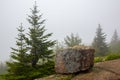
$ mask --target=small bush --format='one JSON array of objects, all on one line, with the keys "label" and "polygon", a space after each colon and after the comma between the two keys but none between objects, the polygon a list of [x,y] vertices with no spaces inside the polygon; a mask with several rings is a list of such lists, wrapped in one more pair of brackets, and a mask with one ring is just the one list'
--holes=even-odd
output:
[{"label": "small bush", "polygon": [[119,59],[120,58],[120,54],[110,54],[106,56],[105,59],[106,61],[109,60]]},{"label": "small bush", "polygon": [[108,54],[107,56],[101,57],[95,57],[94,60],[95,63],[99,62],[108,61],[109,60],[120,59],[120,54]]},{"label": "small bush", "polygon": [[96,62],[100,62],[104,61],[104,57],[95,57],[94,60],[95,64]]}]

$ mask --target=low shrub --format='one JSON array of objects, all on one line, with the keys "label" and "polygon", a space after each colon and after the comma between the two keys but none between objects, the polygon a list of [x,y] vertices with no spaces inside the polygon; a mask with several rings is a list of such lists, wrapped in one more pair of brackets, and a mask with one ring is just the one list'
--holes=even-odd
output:
[{"label": "low shrub", "polygon": [[104,61],[104,57],[95,57],[94,60],[95,63]]},{"label": "low shrub", "polygon": [[106,61],[109,60],[119,59],[120,58],[120,54],[110,54],[106,56],[105,59]]},{"label": "low shrub", "polygon": [[94,60],[95,63],[100,62],[111,60],[118,59],[120,58],[120,54],[108,54],[108,55],[101,57],[95,57]]}]

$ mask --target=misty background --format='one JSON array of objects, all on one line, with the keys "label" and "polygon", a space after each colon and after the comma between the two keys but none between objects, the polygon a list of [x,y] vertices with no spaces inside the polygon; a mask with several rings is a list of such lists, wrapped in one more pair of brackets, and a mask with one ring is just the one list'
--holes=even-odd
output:
[{"label": "misty background", "polygon": [[[95,36],[96,29],[100,23],[103,30],[103,31],[107,36],[107,42],[110,42],[112,36],[115,29],[117,30],[118,34],[120,34],[120,0],[36,0],[37,1],[38,9],[40,9],[40,12],[43,13],[43,19],[46,19],[45,25],[46,25],[45,29],[47,29],[47,32],[52,32],[53,34],[51,38],[51,39],[61,41],[67,36],[65,35],[69,35],[72,33],[78,33],[81,39],[82,39],[82,43],[88,45],[92,43],[93,39]],[[24,28],[26,29],[30,26],[26,20],[27,16],[27,14],[30,14],[30,8],[32,8],[35,0],[4,0],[0,0],[0,39],[1,37],[0,44],[0,61],[2,61],[9,60],[9,56],[11,51],[10,47],[15,47],[15,37],[17,37],[17,33],[18,33],[16,28],[21,24],[19,23],[23,23]]]}]

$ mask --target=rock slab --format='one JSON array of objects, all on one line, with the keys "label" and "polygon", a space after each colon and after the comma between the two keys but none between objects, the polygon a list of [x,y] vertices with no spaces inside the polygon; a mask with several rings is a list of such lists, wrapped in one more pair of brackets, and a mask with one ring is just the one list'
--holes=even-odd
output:
[{"label": "rock slab", "polygon": [[92,68],[94,64],[94,54],[95,50],[90,48],[85,49],[79,48],[70,48],[66,49],[60,50],[56,53],[55,62],[55,69],[56,73],[67,74],[72,73],[76,73],[82,71],[88,70]]}]

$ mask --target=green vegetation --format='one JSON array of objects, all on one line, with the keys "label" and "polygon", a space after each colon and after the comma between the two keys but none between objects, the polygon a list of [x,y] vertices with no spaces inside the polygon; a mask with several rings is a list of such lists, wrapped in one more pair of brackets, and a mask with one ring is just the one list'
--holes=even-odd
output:
[{"label": "green vegetation", "polygon": [[120,54],[108,54],[108,55],[101,57],[95,57],[94,60],[95,63],[100,62],[111,60],[118,59],[120,59]]},{"label": "green vegetation", "polygon": [[[10,55],[12,60],[11,61],[7,61],[7,67],[6,65],[4,66],[1,62],[0,67],[0,80],[32,80],[38,78],[45,77],[52,74],[55,74],[54,67],[55,63],[54,62],[54,56],[53,47],[55,43],[55,41],[49,40],[49,36],[50,38],[52,35],[52,33],[46,33],[45,24],[44,25],[45,20],[43,19],[42,18],[42,14],[39,15],[39,11],[37,8],[36,2],[35,4],[31,10],[31,14],[30,16],[29,14],[27,19],[30,25],[29,26],[28,31],[27,33],[23,32],[25,31],[22,25],[22,23],[17,29],[19,33],[18,34],[16,40],[16,46],[15,48],[11,48],[12,50],[11,55]],[[93,41],[92,45],[96,52],[95,51],[95,56],[96,56],[94,60],[95,63],[100,62],[117,59],[120,59],[120,41],[116,29],[115,31],[112,38],[111,43],[110,41],[109,46],[106,42],[106,36],[102,31],[101,25],[99,23],[96,33],[96,35]],[[65,37],[63,43],[60,43],[58,42],[55,47],[55,52],[60,49],[62,49],[68,47],[72,47],[77,45],[81,45],[81,41],[82,39],[78,36],[80,35],[74,35],[72,32],[71,35]],[[71,78],[75,75],[60,75],[62,76],[56,75],[58,76],[53,76],[57,79],[55,80],[71,80]],[[116,54],[111,54],[112,53],[118,53]],[[110,54],[108,54],[109,52]],[[7,72],[6,70],[7,68]],[[49,78],[47,79],[49,80]],[[3,75],[4,74],[6,75]]]},{"label": "green vegetation", "polygon": [[4,74],[8,73],[7,72],[7,67],[5,63],[1,62],[0,65],[0,80],[6,80],[4,78]]},{"label": "green vegetation", "polygon": [[20,71],[19,72],[18,70],[18,74],[9,74],[5,75],[5,79],[8,80],[32,80],[39,77],[45,77],[52,74],[55,74],[54,67],[54,63],[52,62],[48,62],[43,65],[40,65],[35,68],[31,67],[33,66],[29,67],[31,66],[25,67],[24,68],[22,71],[24,71],[20,73],[22,74],[19,73]]},{"label": "green vegetation", "polygon": [[44,77],[48,75],[54,74],[55,73],[54,68],[54,64],[53,57],[54,57],[52,48],[51,48],[55,43],[56,42],[48,39],[52,34],[52,33],[45,34],[46,28],[45,30],[44,21],[46,20],[42,20],[42,13],[41,15],[37,14],[40,12],[37,9],[37,7],[36,2],[35,4],[31,10],[31,12],[32,14],[28,16],[28,21],[30,24],[29,30],[27,34],[28,35],[25,35],[24,30],[22,25],[22,23],[18,29],[17,29],[19,33],[18,32],[18,37],[16,39],[16,48],[10,48],[12,49],[11,56],[12,61],[8,61],[7,63],[8,69],[8,73],[4,75],[4,77],[3,78],[7,80],[32,80],[39,77]]},{"label": "green vegetation", "polygon": [[81,40],[79,36],[78,35],[74,35],[72,32],[70,36],[66,36],[66,38],[64,38],[65,45],[68,47],[72,47],[78,45],[82,44],[81,43]]},{"label": "green vegetation", "polygon": [[6,80],[4,78],[0,76],[0,80]]},{"label": "green vegetation", "polygon": [[16,39],[17,39],[16,42],[17,48],[11,48],[12,50],[11,55],[11,59],[12,57],[13,61],[10,61],[6,62],[8,67],[8,73],[6,77],[4,77],[8,80],[13,80],[11,79],[16,80],[14,78],[12,78],[10,77],[16,76],[18,77],[15,77],[16,79],[17,80],[18,78],[21,79],[23,78],[22,74],[24,73],[24,69],[27,69],[29,62],[29,60],[27,58],[29,57],[27,53],[26,54],[27,51],[26,44],[24,40],[24,33],[23,35],[24,30],[22,26],[22,23],[20,27],[19,25],[19,28],[17,30],[19,31],[18,36]]},{"label": "green vegetation", "polygon": [[7,67],[5,63],[1,62],[0,65],[0,75],[3,74],[7,73]]},{"label": "green vegetation", "polygon": [[105,56],[108,52],[108,47],[106,41],[105,43],[106,39],[106,36],[102,31],[101,25],[99,23],[96,33],[96,35],[92,44],[92,45],[96,52],[95,51],[95,56]]},{"label": "green vegetation", "polygon": [[53,55],[53,53],[52,49],[50,49],[55,43],[55,41],[49,40],[49,37],[53,36],[52,35],[52,33],[48,33],[48,34],[45,33],[46,31],[44,22],[46,21],[43,19],[42,18],[42,14],[39,14],[39,10],[37,8],[36,1],[35,4],[33,7],[33,9],[31,9],[31,13],[32,13],[30,16],[29,14],[27,19],[30,25],[29,30],[27,34],[28,34],[26,38],[25,36],[25,40],[27,44],[27,46],[29,49],[29,53],[31,57],[30,56],[31,60],[30,58],[32,66],[32,67],[36,67],[38,61],[41,60],[43,61],[43,65],[45,60],[47,60],[47,61],[53,57],[52,53]]},{"label": "green vegetation", "polygon": [[94,60],[95,63],[99,62],[103,62],[104,61],[104,57],[95,57]]},{"label": "green vegetation", "polygon": [[120,41],[118,35],[117,30],[115,30],[112,37],[111,41],[109,45],[110,51],[112,53],[120,53]]},{"label": "green vegetation", "polygon": [[120,54],[110,54],[104,58],[106,59],[104,60],[109,60],[120,59]]},{"label": "green vegetation", "polygon": [[70,36],[66,36],[64,39],[64,41],[60,42],[57,41],[57,42],[54,48],[55,52],[61,49],[62,49],[75,46],[77,45],[81,45],[82,40],[77,33],[76,35],[72,33],[71,34]]},{"label": "green vegetation", "polygon": [[3,80],[2,76],[0,74],[0,80]]}]

